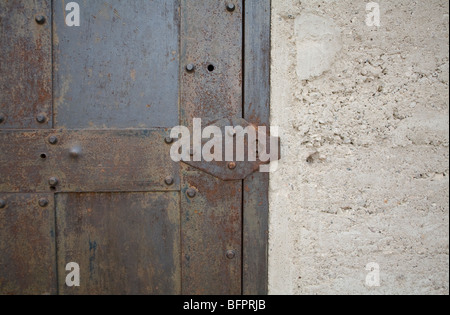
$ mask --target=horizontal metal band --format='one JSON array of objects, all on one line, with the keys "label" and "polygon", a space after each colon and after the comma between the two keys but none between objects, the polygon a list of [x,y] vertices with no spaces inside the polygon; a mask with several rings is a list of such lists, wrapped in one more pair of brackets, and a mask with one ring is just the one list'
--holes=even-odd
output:
[{"label": "horizontal metal band", "polygon": [[7,192],[113,192],[180,191],[179,166],[170,159],[170,147],[165,141],[168,135],[168,129],[153,129],[151,130],[79,130],[21,131],[0,131],[0,191]]}]

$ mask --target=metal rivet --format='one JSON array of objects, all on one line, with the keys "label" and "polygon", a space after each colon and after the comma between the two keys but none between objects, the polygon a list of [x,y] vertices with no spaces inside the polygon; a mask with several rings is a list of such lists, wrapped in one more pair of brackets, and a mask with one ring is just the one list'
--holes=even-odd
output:
[{"label": "metal rivet", "polygon": [[0,209],[4,209],[6,206],[6,201],[2,199],[0,199]]},{"label": "metal rivet", "polygon": [[166,144],[172,144],[174,141],[174,139],[170,137],[166,137],[165,140]]},{"label": "metal rivet", "polygon": [[231,12],[235,11],[236,7],[234,4],[230,3],[228,4],[227,5],[227,9],[230,13]]},{"label": "metal rivet", "polygon": [[51,177],[48,182],[51,187],[56,187],[58,185],[59,181],[56,177]]},{"label": "metal rivet", "polygon": [[231,260],[232,258],[233,260],[236,256],[236,252],[233,250],[228,250],[226,254],[226,257]]},{"label": "metal rivet", "polygon": [[1,125],[4,121],[5,123],[6,117],[3,113],[0,113],[0,123]]},{"label": "metal rivet", "polygon": [[48,199],[44,198],[43,198],[39,200],[39,206],[43,208],[47,207],[49,203]]},{"label": "metal rivet", "polygon": [[82,148],[79,146],[75,146],[71,148],[69,153],[72,158],[77,158],[81,155],[82,151]]},{"label": "metal rivet", "polygon": [[186,70],[189,72],[193,72],[195,70],[195,66],[193,64],[189,64],[186,66]]},{"label": "metal rivet", "polygon": [[35,17],[35,21],[39,24],[41,25],[45,23],[46,21],[46,17],[41,15],[39,15]]},{"label": "metal rivet", "polygon": [[41,124],[43,124],[47,122],[47,118],[45,114],[40,114],[36,117],[36,121]]},{"label": "metal rivet", "polygon": [[195,189],[191,188],[187,190],[187,193],[188,197],[193,198],[196,196],[197,192]]},{"label": "metal rivet", "polygon": [[166,177],[165,181],[166,185],[170,186],[174,184],[174,178],[171,176],[167,176],[169,177]]},{"label": "metal rivet", "polygon": [[54,145],[58,143],[58,138],[55,136],[50,136],[48,140],[50,144]]},{"label": "metal rivet", "polygon": [[235,162],[231,162],[228,164],[228,168],[231,170],[232,170],[236,169],[237,165]]}]

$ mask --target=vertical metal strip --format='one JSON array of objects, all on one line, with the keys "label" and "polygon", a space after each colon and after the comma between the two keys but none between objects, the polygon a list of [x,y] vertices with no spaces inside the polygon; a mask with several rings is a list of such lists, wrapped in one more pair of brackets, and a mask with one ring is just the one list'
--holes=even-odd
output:
[{"label": "vertical metal strip", "polygon": [[51,105],[52,101],[51,68],[51,27],[52,21],[50,0],[24,0],[20,1],[0,1],[0,41],[2,45],[0,52],[0,67],[1,71],[0,82],[0,129],[47,129],[52,127],[52,110]]},{"label": "vertical metal strip", "polygon": [[[50,28],[51,30],[51,87],[52,91],[51,96],[52,130],[55,128],[55,82],[54,78],[55,70],[54,56],[55,50],[55,33],[54,14],[55,16],[54,2],[55,1],[51,0],[50,6],[51,24]],[[59,270],[58,247],[57,241],[58,233],[58,226],[56,208],[56,194],[54,192],[52,196],[54,220],[54,233],[55,235],[54,240],[55,256],[54,254],[55,272],[55,285],[56,295],[60,295],[59,283],[60,281]]]},{"label": "vertical metal strip", "polygon": [[[223,0],[213,0],[209,1],[199,0],[182,0],[181,56],[181,120],[183,125],[192,126],[192,118],[202,118],[203,127],[219,119],[237,117],[242,119],[242,0],[227,1]],[[233,3],[235,7],[233,12],[227,11],[227,3]],[[185,69],[189,64],[194,67],[192,71]]]},{"label": "vertical metal strip", "polygon": [[54,129],[55,127],[55,102],[54,104],[55,99],[55,95],[54,90],[55,92],[55,85],[54,74],[55,70],[54,65],[54,49],[55,45],[54,38],[54,2],[55,1],[51,0],[50,6],[51,26],[50,24],[51,35],[50,33],[51,39],[50,37],[51,43],[51,109],[52,121],[51,128]]},{"label": "vertical metal strip", "polygon": [[[246,41],[246,35],[245,31],[246,23],[246,1],[244,0],[242,4],[244,13],[242,19],[242,30],[243,28],[242,37],[242,43],[243,41],[242,50],[242,79],[244,83],[242,86],[242,118],[246,117],[245,116],[245,82],[246,78],[245,75],[246,67],[245,63],[246,61],[246,57],[245,53],[246,49],[245,45]],[[244,262],[245,254],[245,229],[244,225],[245,219],[245,214],[244,210],[245,204],[245,192],[242,188],[242,202],[241,207],[242,211],[241,216],[242,223],[241,230],[241,266],[242,271],[241,282],[241,294],[244,294],[244,272],[245,260]],[[245,184],[245,179],[243,179],[241,184],[242,184],[243,189]]]},{"label": "vertical metal strip", "polygon": [[[270,126],[270,38],[271,4],[270,0],[245,0],[245,66],[244,82],[245,98],[244,104],[245,120],[259,126]],[[267,294],[268,276],[268,229],[269,207],[268,197],[269,183],[269,173],[255,173],[247,178],[244,182],[243,246],[244,250],[243,265],[243,295],[262,295]]]},{"label": "vertical metal strip", "polygon": [[[52,95],[51,99],[52,117],[52,129],[56,128],[55,127],[55,72],[54,53],[55,55],[55,26],[54,22],[55,10],[54,0],[51,0],[50,8],[51,22],[51,79]],[[54,257],[55,267],[55,285],[56,295],[60,295],[59,283],[60,281],[59,270],[58,247],[57,241],[58,233],[58,226],[56,208],[56,195],[57,194],[53,193],[52,198],[53,205],[54,223],[54,229],[55,233],[54,242],[55,253]]]},{"label": "vertical metal strip", "polygon": [[[181,90],[180,120],[182,125],[192,128],[194,118],[201,118],[203,127],[221,118],[242,118],[242,28],[243,0],[181,0],[181,56],[180,60]],[[225,182],[185,165],[182,168],[182,195],[181,199],[182,221],[182,262],[183,267],[182,294],[241,294],[241,271],[242,181]]]}]

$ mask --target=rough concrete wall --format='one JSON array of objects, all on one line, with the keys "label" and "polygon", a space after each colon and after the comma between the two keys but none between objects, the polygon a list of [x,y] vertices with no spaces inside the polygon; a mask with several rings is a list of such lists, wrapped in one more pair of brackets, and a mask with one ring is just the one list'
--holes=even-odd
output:
[{"label": "rough concrete wall", "polygon": [[[271,179],[269,290],[271,294],[449,294],[449,85],[449,6],[446,0],[415,1],[411,0],[378,0],[381,10],[381,27],[370,27],[365,24],[367,0],[272,0],[272,124],[281,128],[283,160]],[[373,262],[379,264],[381,281],[379,288],[366,286],[366,265]]]}]

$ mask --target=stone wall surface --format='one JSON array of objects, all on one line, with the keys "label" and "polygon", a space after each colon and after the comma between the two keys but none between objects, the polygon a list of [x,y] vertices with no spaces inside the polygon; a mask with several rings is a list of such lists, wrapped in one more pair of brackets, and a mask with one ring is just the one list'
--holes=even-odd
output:
[{"label": "stone wall surface", "polygon": [[[367,0],[272,0],[272,60],[271,81],[272,125],[280,127],[283,159],[271,177],[270,204],[269,290],[271,294],[449,294],[449,3],[444,0],[415,1],[411,0],[379,0],[381,27],[365,25]],[[372,269],[366,270],[368,263],[379,265],[380,285],[372,287],[365,279]]]}]

